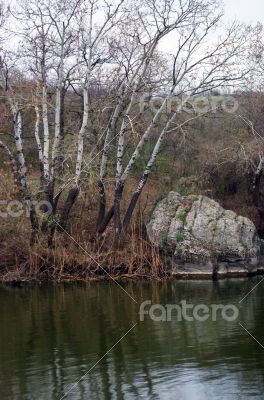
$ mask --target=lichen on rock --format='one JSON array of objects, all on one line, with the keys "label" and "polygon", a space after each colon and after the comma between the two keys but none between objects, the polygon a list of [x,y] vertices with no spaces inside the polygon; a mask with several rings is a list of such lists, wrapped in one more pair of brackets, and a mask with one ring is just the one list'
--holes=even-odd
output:
[{"label": "lichen on rock", "polygon": [[147,231],[150,241],[164,251],[169,251],[175,256],[173,257],[175,265],[189,264],[196,265],[200,264],[211,265],[212,275],[221,264],[221,271],[223,271],[223,263],[232,264],[232,272],[237,264],[241,271],[241,263],[251,264],[255,264],[260,255],[260,250],[261,242],[259,238],[255,227],[252,221],[229,210],[225,210],[219,203],[205,196],[182,196],[175,192],[170,192],[167,197],[160,201],[157,205],[147,225]]}]

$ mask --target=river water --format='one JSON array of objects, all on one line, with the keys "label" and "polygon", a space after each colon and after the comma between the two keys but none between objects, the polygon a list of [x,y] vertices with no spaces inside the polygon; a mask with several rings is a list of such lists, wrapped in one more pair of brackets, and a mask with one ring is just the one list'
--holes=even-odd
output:
[{"label": "river water", "polygon": [[[0,286],[0,400],[97,399],[130,399],[216,400],[255,399],[264,399],[264,341],[264,282],[259,278],[215,281],[131,282],[122,284],[94,282],[86,284],[70,284],[16,287]],[[139,320],[139,307],[144,300],[149,300],[154,304],[179,304],[183,300],[192,305],[232,304],[239,308],[239,317],[233,321],[227,321],[221,315],[214,319],[210,317],[205,321],[195,320],[189,321],[172,316],[171,321],[161,321],[159,312],[155,321],[147,314],[144,321]]]}]

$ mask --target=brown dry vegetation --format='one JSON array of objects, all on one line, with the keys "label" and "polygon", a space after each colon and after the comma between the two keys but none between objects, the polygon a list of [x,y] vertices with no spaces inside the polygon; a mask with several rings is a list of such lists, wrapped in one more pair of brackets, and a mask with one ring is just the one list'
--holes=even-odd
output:
[{"label": "brown dry vegetation", "polygon": [[[0,235],[1,244],[0,255],[0,279],[5,282],[16,281],[45,281],[50,280],[58,282],[68,280],[117,279],[136,277],[150,278],[161,278],[166,276],[166,263],[155,247],[148,242],[145,231],[144,216],[153,203],[158,193],[162,194],[162,188],[157,182],[153,186],[151,182],[140,202],[126,242],[120,247],[116,247],[113,241],[113,227],[109,227],[106,235],[99,237],[95,234],[97,203],[97,187],[95,183],[92,191],[90,187],[89,193],[96,193],[93,197],[85,193],[85,188],[82,189],[78,202],[72,213],[71,223],[68,227],[68,233],[56,232],[55,244],[52,249],[47,248],[45,238],[40,238],[37,244],[32,247],[29,242],[30,226],[28,218],[24,215],[20,218],[11,217],[1,218]],[[17,194],[12,181],[8,172],[1,170],[0,185],[3,197],[8,200],[17,199]],[[33,177],[31,182],[35,183]]]},{"label": "brown dry vegetation", "polygon": [[[160,254],[147,240],[145,225],[151,210],[157,201],[171,190],[177,191],[184,195],[191,194],[205,194],[216,199],[225,207],[252,219],[262,235],[263,223],[258,211],[251,201],[250,194],[251,175],[257,162],[261,143],[257,142],[248,127],[233,115],[221,113],[202,118],[193,124],[188,125],[183,132],[170,136],[158,158],[157,163],[142,194],[126,239],[121,248],[114,245],[114,233],[112,224],[100,238],[96,233],[96,221],[98,209],[98,189],[96,176],[89,175],[82,184],[79,197],[71,215],[66,233],[56,232],[54,247],[48,249],[43,237],[31,248],[29,244],[30,228],[29,220],[25,214],[20,218],[1,218],[0,233],[1,246],[0,251],[0,272],[2,281],[39,281],[50,280],[54,281],[98,279],[118,279],[134,277],[155,278],[160,279],[166,277],[171,258]],[[38,192],[39,176],[36,149],[32,135],[28,135],[24,139],[27,157],[29,183],[32,193]],[[10,166],[1,153],[0,187],[2,200],[11,200],[20,199],[10,171]],[[249,99],[246,97],[240,100],[240,113],[250,116],[261,134],[261,111],[256,112],[262,103],[262,96],[254,97]],[[125,209],[140,176],[140,172],[153,146],[150,142],[138,163],[133,174],[125,189],[123,209]],[[114,193],[114,183],[108,192],[108,203],[111,204]],[[65,142],[73,140],[71,134],[66,132]]]}]

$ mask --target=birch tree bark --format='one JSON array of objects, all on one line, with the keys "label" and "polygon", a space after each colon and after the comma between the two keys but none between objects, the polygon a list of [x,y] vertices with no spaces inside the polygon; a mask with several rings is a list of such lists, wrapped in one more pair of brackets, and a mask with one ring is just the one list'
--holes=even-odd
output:
[{"label": "birch tree bark", "polygon": [[[64,230],[66,226],[70,212],[79,194],[79,185],[82,171],[85,140],[89,134],[88,130],[90,107],[90,102],[89,93],[93,71],[98,63],[101,65],[106,61],[101,61],[100,58],[96,59],[98,50],[101,44],[105,40],[105,36],[114,28],[117,22],[116,20],[121,6],[125,0],[121,0],[113,6],[109,3],[105,3],[107,8],[103,21],[99,27],[97,25],[94,20],[99,2],[98,0],[88,0],[89,8],[87,39],[82,34],[83,30],[80,32],[79,53],[81,52],[85,67],[84,78],[84,82],[82,81],[80,63],[80,59],[78,60],[80,79],[82,83],[83,103],[83,112],[81,129],[78,134],[77,145],[77,152],[75,172],[74,183],[74,187],[69,192],[63,207],[60,220],[60,227]],[[116,122],[121,111],[121,106],[117,107],[109,124],[106,135],[106,140],[104,145],[103,156],[100,172],[100,180],[102,183],[105,175],[106,175],[109,146]],[[104,188],[101,184],[100,207],[99,215],[104,213]],[[83,26],[85,19],[81,18],[80,25]]]},{"label": "birch tree bark", "polygon": [[[114,215],[115,231],[117,237],[121,237],[123,232],[127,230],[134,208],[156,160],[171,124],[176,116],[180,114],[182,110],[178,110],[172,118],[167,120],[162,128],[167,104],[177,96],[192,97],[206,90],[232,84],[243,78],[246,70],[233,72],[233,66],[237,58],[245,49],[247,31],[236,25],[232,25],[224,38],[222,37],[210,47],[206,45],[209,36],[221,19],[221,14],[208,3],[203,6],[199,3],[186,4],[177,15],[177,19],[173,24],[167,13],[165,18],[161,10],[157,11],[155,5],[153,11],[157,28],[159,17],[163,15],[163,32],[159,26],[158,33],[164,36],[172,30],[177,28],[179,37],[178,44],[172,65],[171,76],[171,87],[167,94],[163,96],[162,101],[145,130],[142,134],[126,166],[123,168],[123,160],[125,145],[125,132],[128,127],[128,120],[133,109],[135,91],[132,90],[130,101],[123,118],[120,129],[117,150],[115,195],[113,204],[110,208],[99,228],[99,233],[103,232]],[[138,186],[134,192],[122,224],[120,207],[125,184],[143,150],[157,128],[162,130],[154,146],[152,154],[143,172]],[[184,23],[190,28],[181,30]],[[204,45],[206,50],[200,52]]]},{"label": "birch tree bark", "polygon": [[5,150],[12,162],[13,167],[18,173],[20,188],[23,197],[22,197],[28,207],[30,218],[32,230],[31,242],[34,243],[37,237],[39,227],[38,220],[35,208],[29,188],[27,178],[27,171],[24,154],[22,139],[22,122],[21,113],[18,106],[15,102],[12,91],[9,87],[6,77],[2,60],[0,58],[0,84],[4,94],[7,99],[9,103],[13,118],[14,134],[13,133],[18,163],[18,168],[15,164],[14,159],[8,149],[5,145],[2,146]]},{"label": "birch tree bark", "polygon": [[[128,0],[68,0],[43,2],[33,1],[19,4],[22,11],[17,18],[22,25],[21,34],[23,44],[21,53],[29,65],[26,72],[37,89],[37,95],[26,106],[35,110],[35,135],[40,166],[42,191],[52,206],[52,214],[49,220],[49,245],[52,245],[56,227],[66,228],[70,213],[85,182],[89,184],[95,176],[98,181],[99,195],[97,231],[103,233],[113,217],[116,238],[126,233],[137,202],[157,161],[167,135],[181,126],[183,118],[186,124],[194,118],[195,110],[189,111],[183,108],[187,101],[191,104],[194,96],[215,88],[231,86],[246,74],[243,62],[237,60],[246,48],[248,31],[241,25],[234,24],[216,40],[215,30],[221,21],[222,12],[214,1],[188,0],[184,2],[177,0],[135,0],[133,10]],[[22,108],[6,85],[4,74],[1,85],[9,102],[14,122],[14,132],[20,181],[24,197],[29,194],[22,138]],[[67,173],[63,175],[58,172],[61,155],[61,143],[63,124],[64,100],[70,99],[77,94],[82,100],[82,106],[78,110],[79,117],[70,122],[67,131],[69,144],[67,151]],[[142,161],[138,182],[130,198],[128,209],[124,209],[124,192],[132,181],[131,176]],[[103,115],[100,121],[93,127],[94,115],[99,115],[103,108],[95,102],[95,91],[99,86],[106,98],[101,101],[112,111]],[[176,45],[171,54],[166,56],[159,50],[165,38]],[[159,97],[157,108],[149,101],[145,115],[139,110],[138,104],[145,97],[154,100]],[[181,106],[168,113],[168,104],[172,104],[175,98],[183,97]],[[94,137],[101,158],[99,162],[93,156],[93,144]],[[148,154],[148,159],[144,159],[144,152]]]}]

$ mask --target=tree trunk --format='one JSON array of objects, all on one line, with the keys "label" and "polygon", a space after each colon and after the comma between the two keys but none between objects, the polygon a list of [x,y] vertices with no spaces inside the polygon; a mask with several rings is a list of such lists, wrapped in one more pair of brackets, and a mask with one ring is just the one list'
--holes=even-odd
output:
[{"label": "tree trunk", "polygon": [[137,191],[133,193],[132,197],[126,212],[123,222],[123,229],[126,234],[127,230],[127,229],[129,225],[135,208],[140,195],[142,193]]},{"label": "tree trunk", "polygon": [[112,206],[106,214],[100,226],[98,226],[97,231],[100,234],[104,233],[104,232],[109,224],[114,215],[114,206]]},{"label": "tree trunk", "polygon": [[78,196],[79,192],[79,188],[77,187],[70,189],[62,210],[60,219],[59,223],[60,227],[57,229],[60,230],[65,230],[66,228],[70,212]]},{"label": "tree trunk", "polygon": [[38,235],[39,231],[39,225],[37,215],[35,208],[32,204],[29,204],[30,209],[30,213],[31,229],[32,229],[31,233],[30,244],[33,245],[37,242]]},{"label": "tree trunk", "polygon": [[99,208],[97,222],[97,232],[98,230],[102,224],[105,217],[106,201],[105,188],[103,183],[101,180],[98,182],[99,192]]},{"label": "tree trunk", "polygon": [[115,196],[114,201],[114,219],[115,237],[115,241],[120,241],[121,237],[123,236],[123,227],[121,219],[121,206],[120,208],[122,196],[124,188],[124,183],[123,183],[119,181],[116,186]]},{"label": "tree trunk", "polygon": [[60,174],[63,175],[64,169],[65,147],[64,139],[65,127],[65,98],[67,90],[67,89],[63,88],[62,90],[61,97],[61,106],[60,125],[60,143],[59,154],[58,165]]},{"label": "tree trunk", "polygon": [[148,178],[149,174],[148,172],[143,173],[143,174],[139,184],[136,190],[133,194],[129,205],[126,212],[123,222],[123,227],[125,234],[127,231],[127,229],[131,220],[134,210],[137,204],[137,202],[146,183]]}]

